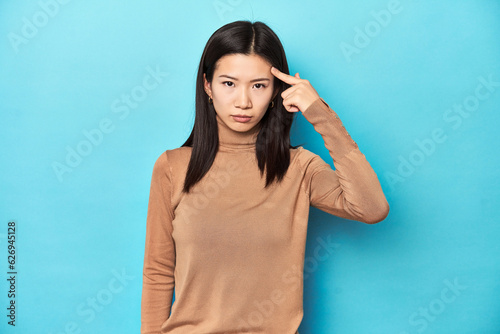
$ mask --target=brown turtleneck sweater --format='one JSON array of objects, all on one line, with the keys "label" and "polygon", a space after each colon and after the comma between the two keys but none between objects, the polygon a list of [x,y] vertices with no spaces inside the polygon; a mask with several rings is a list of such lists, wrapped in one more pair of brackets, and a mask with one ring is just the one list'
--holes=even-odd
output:
[{"label": "brown turtleneck sweater", "polygon": [[[335,165],[336,171],[319,156],[302,147],[292,149],[290,166],[282,183],[264,190],[265,173],[261,179],[255,154],[255,144],[258,131],[256,127],[245,133],[233,131],[217,117],[219,136],[219,149],[212,167],[202,180],[194,186],[188,195],[181,193],[191,153],[191,147],[182,147],[165,151],[157,160],[153,169],[147,217],[141,312],[141,333],[201,334],[246,333],[296,334],[303,317],[303,271],[309,208],[313,206],[333,215],[370,224],[381,221],[387,216],[389,207],[375,173],[346,130],[337,115],[320,97],[302,113],[322,137]],[[175,285],[175,302],[171,303]]]}]

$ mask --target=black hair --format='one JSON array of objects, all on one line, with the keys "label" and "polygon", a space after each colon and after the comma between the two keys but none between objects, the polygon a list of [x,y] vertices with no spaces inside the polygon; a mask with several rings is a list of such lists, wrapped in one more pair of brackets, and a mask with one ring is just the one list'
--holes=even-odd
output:
[{"label": "black hair", "polygon": [[[201,58],[198,70],[196,84],[196,93],[195,120],[192,132],[187,140],[181,147],[193,147],[184,183],[183,191],[188,193],[191,187],[201,180],[211,167],[217,153],[219,146],[218,128],[215,109],[208,101],[208,97],[204,89],[204,73],[208,82],[212,82],[213,76],[217,62],[221,57],[230,54],[242,54],[249,55],[254,54],[260,56],[283,73],[289,74],[288,65],[283,47],[277,35],[264,22],[236,21],[224,25],[214,32],[207,42]],[[274,77],[274,105],[268,109],[260,121],[261,127],[256,139],[256,156],[261,177],[266,169],[266,189],[274,180],[280,182],[286,173],[290,164],[290,153],[289,149],[299,147],[290,145],[290,129],[296,113],[287,111],[284,107],[281,95],[290,85]]]}]

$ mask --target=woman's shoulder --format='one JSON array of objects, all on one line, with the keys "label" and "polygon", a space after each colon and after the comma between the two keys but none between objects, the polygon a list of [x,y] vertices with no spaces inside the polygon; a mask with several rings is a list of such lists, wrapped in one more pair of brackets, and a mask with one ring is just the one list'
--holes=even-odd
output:
[{"label": "woman's shoulder", "polygon": [[322,158],[317,154],[301,146],[298,147],[294,149],[290,149],[291,155],[291,162],[298,166],[301,170],[305,172],[307,170],[308,170],[312,162],[321,162]]},{"label": "woman's shoulder", "polygon": [[[181,176],[186,171],[191,157],[192,147],[179,147],[172,149],[168,149],[160,154],[155,163],[155,168],[166,169],[168,168],[170,172],[176,171],[176,174],[180,173]],[[294,148],[290,148],[290,158],[291,164],[297,164],[300,168],[305,169],[312,159],[318,156],[318,155],[301,146]]]},{"label": "woman's shoulder", "polygon": [[298,148],[291,148],[290,150],[291,156],[291,160],[297,159],[297,161],[302,163],[307,161],[313,158],[318,155],[311,151],[301,146],[296,147]]},{"label": "woman's shoulder", "polygon": [[180,147],[172,149],[168,149],[164,152],[168,157],[170,159],[189,159],[191,155],[192,149],[192,147],[186,147]]},{"label": "woman's shoulder", "polygon": [[192,147],[180,147],[173,149],[168,149],[162,152],[157,158],[155,162],[154,168],[159,169],[167,169],[167,168],[171,171],[180,167],[185,166],[189,163]]}]

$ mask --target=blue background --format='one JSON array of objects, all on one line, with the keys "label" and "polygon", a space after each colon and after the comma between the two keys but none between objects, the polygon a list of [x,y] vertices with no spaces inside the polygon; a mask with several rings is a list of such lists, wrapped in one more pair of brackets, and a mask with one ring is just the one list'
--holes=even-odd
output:
[{"label": "blue background", "polygon": [[[260,20],[270,25],[284,43],[291,71],[309,80],[340,117],[378,175],[392,209],[386,221],[373,225],[340,219],[312,207],[307,240],[304,318],[299,333],[500,333],[500,223],[494,211],[500,206],[499,162],[500,42],[500,3],[496,1],[341,1],[266,1],[236,0],[204,1],[68,1],[2,1],[0,5],[0,122],[1,158],[0,245],[2,278],[7,273],[7,222],[17,221],[17,327],[7,326],[7,280],[0,280],[1,333],[138,333],[147,204],[153,162],[164,150],[179,147],[190,133],[194,119],[195,74],[204,45],[212,33],[223,24],[239,19]],[[333,163],[320,136],[301,114],[293,128],[292,140]],[[313,250],[320,244],[318,237],[335,243],[334,250],[324,262],[315,258]],[[149,71],[158,72],[156,86],[148,90],[141,86]],[[101,127],[107,131],[90,146],[85,133]],[[79,149],[87,155],[81,157],[66,163],[68,152]],[[129,107],[120,99],[133,93],[135,97]],[[62,175],[54,170],[54,165],[68,167]]]}]

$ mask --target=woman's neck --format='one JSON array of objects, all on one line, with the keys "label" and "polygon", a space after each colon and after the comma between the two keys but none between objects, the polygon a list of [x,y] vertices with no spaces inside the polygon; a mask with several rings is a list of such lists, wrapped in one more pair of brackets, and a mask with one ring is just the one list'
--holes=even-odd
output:
[{"label": "woman's neck", "polygon": [[219,146],[219,150],[224,151],[252,150],[255,150],[255,147],[258,133],[259,133],[261,124],[260,123],[255,126],[251,129],[245,132],[239,132],[232,129],[226,125],[218,115],[216,115],[217,125],[218,123]]}]

